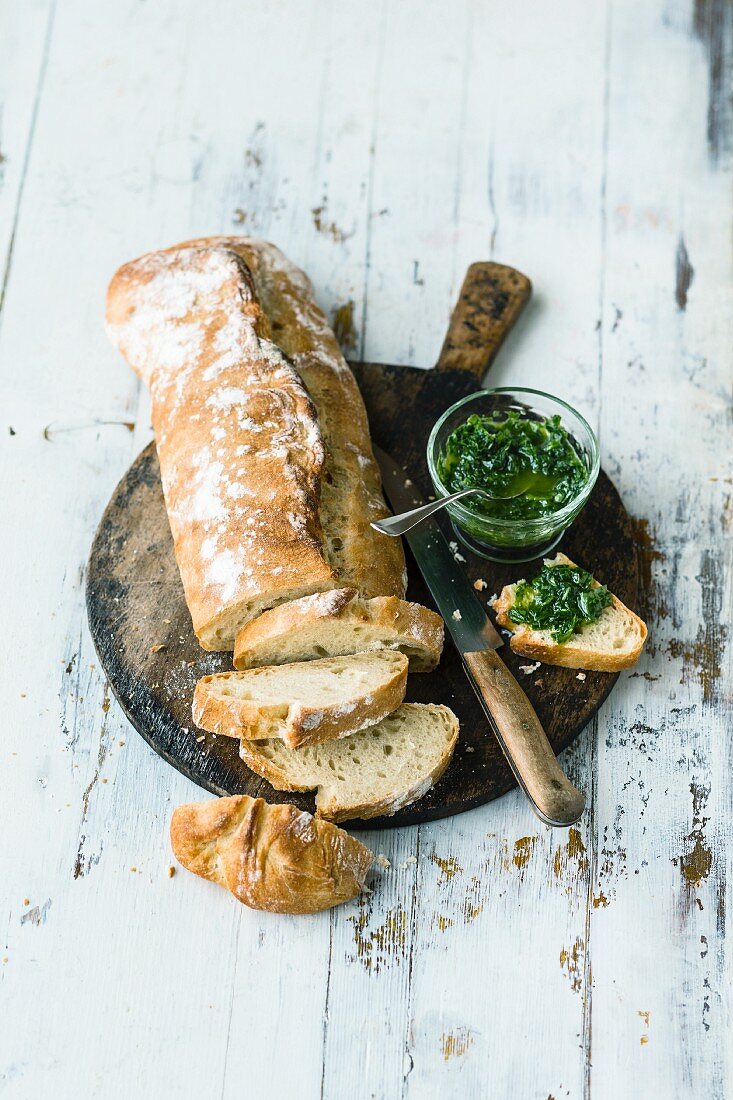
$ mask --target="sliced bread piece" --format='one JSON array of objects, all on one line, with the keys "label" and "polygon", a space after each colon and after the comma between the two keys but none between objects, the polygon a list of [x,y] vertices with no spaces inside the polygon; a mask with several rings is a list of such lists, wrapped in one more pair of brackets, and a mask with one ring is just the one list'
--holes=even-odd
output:
[{"label": "sliced bread piece", "polygon": [[265,612],[242,629],[237,636],[234,654],[234,668],[241,669],[384,649],[402,652],[408,657],[411,671],[430,671],[438,665],[443,645],[444,625],[440,615],[420,605],[390,596],[361,599],[355,588],[340,588],[291,601]]},{"label": "sliced bread piece", "polygon": [[[517,584],[505,586],[493,605],[499,625],[514,632],[509,645],[514,652],[545,663],[570,668],[615,672],[632,666],[641,654],[647,635],[647,627],[639,617],[611,593],[611,604],[603,609],[597,621],[585,624],[565,642],[557,643],[548,630],[536,630],[525,624],[517,624],[508,616],[515,599]],[[549,567],[562,565],[578,568],[565,554],[558,553],[554,559],[546,559],[544,564]],[[591,587],[600,587],[595,579]]]},{"label": "sliced bread piece", "polygon": [[277,739],[257,743],[242,741],[239,754],[248,766],[279,790],[296,791],[316,790],[316,815],[336,822],[358,818],[365,819],[394,813],[423,796],[441,776],[450,762],[458,738],[459,723],[452,711],[445,706],[428,704],[404,704],[383,720],[345,739],[292,751]]},{"label": "sliced bread piece", "polygon": [[246,671],[221,673],[204,677],[196,685],[193,704],[193,719],[198,726],[207,731],[248,740],[282,738],[291,748],[348,736],[388,715],[403,701],[406,688],[408,661],[404,654],[382,651],[279,666],[268,666]]}]

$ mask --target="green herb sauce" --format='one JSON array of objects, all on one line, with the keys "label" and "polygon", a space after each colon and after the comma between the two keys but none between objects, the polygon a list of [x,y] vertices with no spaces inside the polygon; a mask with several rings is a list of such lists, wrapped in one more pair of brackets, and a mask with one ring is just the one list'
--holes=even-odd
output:
[{"label": "green herb sauce", "polygon": [[557,643],[565,642],[584,625],[597,621],[605,607],[609,606],[613,600],[606,586],[592,587],[593,579],[591,574],[579,568],[565,565],[545,566],[532,581],[521,581],[517,584],[514,604],[507,613],[513,623],[529,625],[532,629],[549,631]]},{"label": "green herb sauce", "polygon": [[551,515],[577,496],[587,480],[588,474],[571,437],[557,416],[539,420],[528,419],[515,411],[490,415],[472,415],[449,435],[439,462],[439,472],[442,480],[451,493],[468,488],[483,488],[500,498],[522,491],[521,496],[505,500],[468,499],[466,506],[484,516],[506,519],[532,519]]}]

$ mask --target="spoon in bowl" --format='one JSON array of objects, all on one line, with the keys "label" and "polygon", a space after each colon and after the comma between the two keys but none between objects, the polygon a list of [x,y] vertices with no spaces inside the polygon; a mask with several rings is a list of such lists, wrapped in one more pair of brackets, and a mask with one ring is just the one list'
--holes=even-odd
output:
[{"label": "spoon in bowl", "polygon": [[371,523],[371,527],[380,532],[393,537],[401,536],[447,505],[471,495],[476,495],[488,500],[512,500],[524,494],[526,488],[512,494],[497,496],[493,495],[485,490],[477,488],[468,488],[395,516],[386,517]]}]

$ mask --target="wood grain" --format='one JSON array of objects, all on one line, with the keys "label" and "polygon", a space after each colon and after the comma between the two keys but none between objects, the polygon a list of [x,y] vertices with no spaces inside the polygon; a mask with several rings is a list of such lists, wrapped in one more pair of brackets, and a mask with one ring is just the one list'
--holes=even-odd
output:
[{"label": "wood grain", "polygon": [[524,274],[508,266],[494,263],[473,263],[468,268],[436,366],[436,370],[460,370],[470,372],[479,386],[531,294],[531,282]]}]

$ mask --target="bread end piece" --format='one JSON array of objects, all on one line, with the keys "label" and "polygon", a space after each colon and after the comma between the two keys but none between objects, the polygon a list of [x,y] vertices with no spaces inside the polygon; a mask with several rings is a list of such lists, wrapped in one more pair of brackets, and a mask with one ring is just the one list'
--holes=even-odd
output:
[{"label": "bread end piece", "polygon": [[[548,631],[537,631],[524,624],[515,624],[508,615],[514,602],[517,584],[505,586],[493,605],[497,621],[500,626],[513,631],[509,646],[515,653],[550,665],[592,671],[619,672],[634,665],[642,652],[648,632],[644,621],[612,594],[612,603],[604,610],[596,623],[588,624],[566,642],[557,644]],[[547,566],[565,565],[575,567],[575,563],[564,554],[558,553],[554,559],[545,559]]]},{"label": "bread end piece", "polygon": [[360,893],[374,857],[369,849],[330,822],[320,820],[290,804],[271,805],[262,800],[241,795],[182,805],[173,812],[170,835],[173,851],[180,864],[195,874],[225,887],[241,902],[251,908],[280,913],[300,914],[317,912],[348,901]]}]

